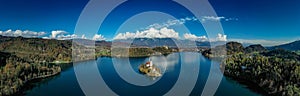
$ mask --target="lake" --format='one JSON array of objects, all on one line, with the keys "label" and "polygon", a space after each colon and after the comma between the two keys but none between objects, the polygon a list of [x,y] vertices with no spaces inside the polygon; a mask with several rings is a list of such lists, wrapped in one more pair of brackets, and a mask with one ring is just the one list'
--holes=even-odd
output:
[{"label": "lake", "polygon": [[[63,70],[59,75],[38,81],[29,85],[34,86],[23,93],[27,96],[84,96],[86,91],[83,91],[80,84],[84,83],[88,83],[97,85],[95,82],[99,79],[91,79],[101,75],[104,82],[115,94],[129,96],[135,95],[139,96],[156,95],[164,95],[176,86],[178,82],[191,82],[190,84],[195,86],[191,86],[190,95],[195,96],[201,95],[208,78],[211,66],[211,64],[218,64],[218,62],[215,62],[203,57],[201,54],[195,53],[183,52],[185,53],[174,53],[167,56],[156,56],[150,57],[155,65],[159,67],[163,72],[163,76],[157,78],[149,77],[139,73],[138,68],[139,65],[148,61],[150,58],[121,58],[101,57],[96,60],[81,62],[77,63],[73,65],[63,65]],[[247,88],[247,86],[240,84],[235,81],[225,77],[222,77],[221,83],[217,89],[215,95],[218,96],[260,96],[260,94],[254,92]],[[182,93],[189,92],[188,87],[181,87]],[[82,78],[81,83],[78,83],[76,76]],[[102,94],[101,89],[95,88],[91,90],[95,90]],[[184,83],[181,85],[178,83],[179,86],[189,85],[189,83]],[[200,67],[198,71],[194,67],[195,65]],[[191,75],[198,73],[198,76],[193,76]],[[195,78],[195,83],[193,83],[193,78]],[[79,75],[75,73],[80,71]],[[189,70],[183,69],[185,68],[189,68]],[[95,68],[98,69],[96,73]],[[194,59],[198,59],[195,61]],[[200,65],[196,65],[196,63]]]}]

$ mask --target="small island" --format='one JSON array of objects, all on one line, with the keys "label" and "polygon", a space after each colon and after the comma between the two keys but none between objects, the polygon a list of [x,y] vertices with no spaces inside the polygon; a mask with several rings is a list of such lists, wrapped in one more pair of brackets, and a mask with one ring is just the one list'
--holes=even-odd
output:
[{"label": "small island", "polygon": [[162,76],[160,69],[154,65],[153,64],[153,63],[150,58],[149,61],[144,64],[141,64],[139,67],[139,72],[143,74],[146,74],[147,76],[154,77],[158,77]]}]

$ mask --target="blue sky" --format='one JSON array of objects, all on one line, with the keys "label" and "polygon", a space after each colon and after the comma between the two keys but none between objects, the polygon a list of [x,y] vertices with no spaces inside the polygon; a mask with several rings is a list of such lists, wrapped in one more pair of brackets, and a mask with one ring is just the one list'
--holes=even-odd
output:
[{"label": "blue sky", "polygon": [[[300,16],[299,0],[209,0],[219,17],[225,17],[221,21],[223,28],[228,40],[235,40],[253,43],[267,43],[264,45],[269,45],[283,43],[299,39],[300,37],[300,19],[298,19]],[[15,30],[28,30],[34,32],[45,32],[42,37],[51,35],[51,32],[55,30],[63,30],[69,34],[73,34],[78,17],[85,6],[88,2],[88,0],[1,0],[0,3],[0,27],[0,31],[5,31],[10,29]],[[169,16],[158,14],[160,16],[149,16],[143,15],[144,19],[138,17],[132,21],[136,22],[138,23],[128,23],[132,26],[126,26],[117,31],[127,32],[128,31],[132,32],[145,30],[145,28],[154,23],[163,24],[169,20],[178,19],[179,18],[194,17],[187,10],[167,0],[131,0],[117,8],[109,15],[104,24],[100,27],[102,31],[99,34],[109,40],[116,36],[115,29],[134,14],[140,12],[158,10],[163,12],[167,12],[175,17],[173,19]],[[184,25],[190,27],[190,32],[196,36],[201,36],[206,35],[199,21],[188,21],[182,24],[167,27],[174,30],[179,33],[183,33],[185,30]],[[227,19],[233,19],[235,20],[226,21],[224,20]]]}]

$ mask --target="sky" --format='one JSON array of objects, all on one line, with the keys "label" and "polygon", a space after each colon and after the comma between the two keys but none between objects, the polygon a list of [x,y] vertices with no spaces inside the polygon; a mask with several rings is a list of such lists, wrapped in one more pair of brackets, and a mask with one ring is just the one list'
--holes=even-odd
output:
[{"label": "sky", "polygon": [[[32,37],[38,37],[47,39],[52,38],[66,39],[69,38],[84,38],[98,40],[111,40],[119,38],[138,37],[147,37],[151,38],[156,37],[170,37],[206,41],[208,37],[200,23],[215,22],[221,22],[223,27],[224,33],[216,34],[215,38],[209,38],[210,40],[219,41],[239,41],[245,43],[259,43],[267,46],[276,45],[300,39],[300,18],[300,9],[300,0],[208,0],[216,12],[218,16],[203,16],[200,18],[196,18],[188,10],[177,4],[168,0],[131,0],[124,3],[115,8],[107,17],[102,24],[97,34],[87,32],[84,36],[74,33],[78,18],[86,5],[90,1],[86,0],[0,0],[0,35]],[[85,28],[89,29],[89,24],[87,24]],[[97,12],[102,12],[100,8]]]}]

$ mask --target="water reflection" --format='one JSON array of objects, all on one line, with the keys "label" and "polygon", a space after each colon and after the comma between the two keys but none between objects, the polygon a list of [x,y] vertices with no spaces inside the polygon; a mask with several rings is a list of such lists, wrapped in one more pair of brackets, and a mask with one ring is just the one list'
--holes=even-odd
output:
[{"label": "water reflection", "polygon": [[[192,87],[193,89],[190,95],[195,96],[201,95],[206,82],[210,71],[211,61],[205,58],[201,54],[195,53],[176,53],[165,56],[154,56],[150,57],[156,62],[157,66],[161,67],[161,68],[165,67],[165,72],[163,76],[155,80],[143,75],[138,73],[138,66],[141,64],[146,62],[150,58],[115,58],[115,59],[120,60],[116,62],[127,62],[128,60],[130,66],[124,65],[121,63],[116,63],[114,66],[113,60],[114,58],[104,57],[99,58],[95,65],[95,61],[91,61],[81,62],[71,68],[64,70],[61,74],[57,76],[53,79],[48,80],[44,82],[39,82],[39,85],[34,88],[27,91],[25,95],[32,96],[83,96],[88,94],[84,94],[78,82],[73,68],[78,68],[82,69],[84,75],[89,76],[85,82],[89,82],[95,86],[97,86],[96,82],[102,82],[95,80],[90,80],[98,73],[92,70],[98,68],[105,83],[115,94],[129,96],[135,95],[138,96],[151,96],[164,95],[168,92],[173,91],[177,91],[176,95],[182,95],[184,90],[189,90],[185,85],[193,85],[193,82],[190,82],[193,78],[196,69],[193,65],[201,65],[200,71],[198,70],[199,74],[196,82],[196,86]],[[258,95],[236,82],[229,79],[222,79],[222,82],[218,90],[215,95],[218,96],[237,96],[252,96]],[[137,86],[129,83],[121,78],[117,72],[116,74],[116,70],[115,66],[116,67],[126,73],[128,77],[135,78],[130,76],[130,71],[140,76],[149,82],[156,82],[152,85],[146,86]],[[102,89],[93,89],[94,91],[98,91],[99,95],[104,95]],[[176,83],[180,80],[183,80],[177,87]],[[183,77],[179,77],[180,74],[188,74]],[[184,70],[180,72],[182,68],[186,68],[191,70]],[[213,64],[218,65],[217,62],[213,62]],[[181,90],[174,90],[175,87]],[[195,63],[199,61],[202,63]],[[217,68],[217,66],[211,66]]]},{"label": "water reflection", "polygon": [[[174,71],[175,65],[176,64],[178,64],[179,60],[179,54],[170,54],[166,56],[160,55],[162,56],[152,56],[150,57],[154,64],[155,65],[159,67],[162,71],[162,73],[165,73],[167,70],[167,72]],[[146,58],[145,62],[146,62],[148,58]]]},{"label": "water reflection", "polygon": [[130,62],[129,58],[113,58],[113,65],[115,69],[115,70],[120,77],[128,83],[139,86],[148,86],[153,84],[159,80],[159,78],[150,78],[143,75],[139,73],[138,72],[138,67],[141,63],[142,64],[146,62],[141,62],[141,60],[133,62]]}]

